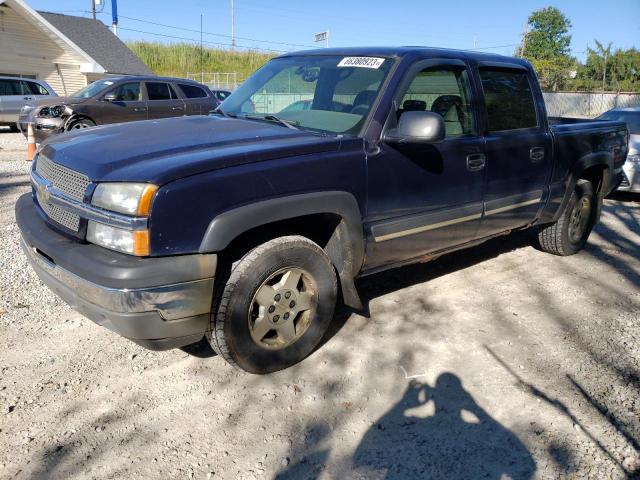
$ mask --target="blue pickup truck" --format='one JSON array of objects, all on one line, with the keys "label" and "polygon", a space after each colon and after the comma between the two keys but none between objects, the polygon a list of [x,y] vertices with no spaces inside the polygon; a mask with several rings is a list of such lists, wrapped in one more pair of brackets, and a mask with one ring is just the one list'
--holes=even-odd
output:
[{"label": "blue pickup truck", "polygon": [[[269,373],[292,365],[309,355],[318,345],[331,322],[337,300],[355,309],[363,308],[354,280],[358,277],[465,248],[518,229],[536,228],[541,249],[556,255],[571,255],[582,249],[600,214],[603,197],[616,187],[627,151],[628,133],[623,122],[549,119],[534,71],[528,62],[515,58],[434,48],[407,47],[328,49],[287,54],[271,60],[244,83],[211,116],[185,117],[107,126],[58,136],[41,145],[32,169],[32,192],[17,200],[16,214],[25,254],[43,282],[86,317],[150,349],[183,347],[206,338],[214,350],[236,367],[255,373]],[[286,108],[301,101],[306,108]]]}]

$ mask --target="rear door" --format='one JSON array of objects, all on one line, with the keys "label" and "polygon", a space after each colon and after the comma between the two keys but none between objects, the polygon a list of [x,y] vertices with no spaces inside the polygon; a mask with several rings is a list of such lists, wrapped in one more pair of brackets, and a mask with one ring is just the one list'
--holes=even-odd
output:
[{"label": "rear door", "polygon": [[173,117],[185,115],[185,105],[183,100],[179,98],[174,88],[168,82],[145,82],[147,92],[149,119],[155,119]]},{"label": "rear door", "polygon": [[[89,101],[85,107],[92,118],[94,118],[98,124],[105,124],[143,120],[147,120],[147,102],[144,100],[141,83],[139,82],[128,82],[119,85],[108,91],[98,99]],[[110,96],[113,100],[107,101],[103,99]]]},{"label": "rear door", "polygon": [[534,220],[547,194],[547,187],[552,165],[551,137],[548,132],[544,107],[537,102],[531,82],[531,74],[525,67],[515,64],[484,64],[480,63],[478,73],[485,106],[485,135],[487,164],[483,219],[480,228],[480,237],[522,226]]},{"label": "rear door", "polygon": [[195,115],[208,114],[213,102],[204,88],[196,85],[184,83],[180,83],[178,86],[183,94],[186,111],[186,115]]}]

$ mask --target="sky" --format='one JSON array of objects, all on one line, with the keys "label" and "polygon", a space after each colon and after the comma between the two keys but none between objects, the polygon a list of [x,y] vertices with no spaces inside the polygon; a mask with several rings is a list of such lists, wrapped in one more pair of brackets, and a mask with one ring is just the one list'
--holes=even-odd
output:
[{"label": "sky", "polygon": [[[374,46],[421,45],[465,49],[474,49],[506,55],[512,55],[520,41],[527,18],[532,11],[551,5],[560,9],[572,21],[572,55],[584,61],[587,47],[594,45],[594,38],[605,43],[612,42],[615,48],[640,47],[640,0],[611,0],[607,2],[591,0],[513,0],[509,1],[487,0],[455,0],[434,2],[429,0],[324,0],[312,2],[307,0],[235,0],[235,15],[236,43],[239,49],[254,48],[278,51],[287,51],[321,47],[325,43],[314,43],[314,34],[329,30],[329,46]],[[231,0],[181,0],[169,2],[157,0],[118,0],[119,36],[126,40],[145,39],[165,42],[190,41],[200,43],[200,14],[203,16],[204,46],[228,48],[231,41]],[[26,0],[34,9],[90,17],[91,0]],[[101,0],[106,4],[98,17],[106,24],[111,25],[111,0]]]}]

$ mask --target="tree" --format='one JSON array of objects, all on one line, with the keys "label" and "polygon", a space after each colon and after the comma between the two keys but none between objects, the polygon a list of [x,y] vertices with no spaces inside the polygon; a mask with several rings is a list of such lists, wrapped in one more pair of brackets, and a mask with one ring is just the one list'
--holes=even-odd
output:
[{"label": "tree", "polygon": [[526,58],[541,60],[552,60],[558,57],[568,57],[570,52],[571,35],[568,34],[570,27],[572,26],[570,21],[561,11],[554,7],[548,7],[543,9],[532,12],[528,19],[528,24],[531,30],[525,37],[523,41],[522,56]]},{"label": "tree", "polygon": [[522,45],[520,49],[520,56],[527,59],[532,63],[538,74],[543,88],[550,90],[556,90],[565,86],[570,82],[570,73],[577,69],[577,60],[570,56],[571,35],[568,33],[572,23],[561,11],[554,7],[548,7],[543,9],[532,12],[528,19],[528,25],[531,30],[524,36]]},{"label": "tree", "polygon": [[626,50],[617,49],[613,52],[611,42],[605,47],[603,43],[595,39],[595,48],[588,47],[585,65],[579,68],[576,89],[593,90],[626,91],[640,91],[640,52],[633,48]]}]

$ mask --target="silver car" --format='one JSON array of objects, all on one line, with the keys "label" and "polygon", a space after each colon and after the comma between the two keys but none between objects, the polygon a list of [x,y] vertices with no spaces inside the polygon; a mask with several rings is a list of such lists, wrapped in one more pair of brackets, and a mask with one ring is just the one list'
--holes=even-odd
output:
[{"label": "silver car", "polygon": [[640,107],[632,107],[628,108],[621,108],[609,110],[597,118],[605,120],[616,120],[626,122],[629,133],[629,149],[627,158],[623,168],[624,176],[618,190],[640,193]]},{"label": "silver car", "polygon": [[21,109],[32,101],[43,98],[58,96],[49,84],[40,80],[11,77],[0,77],[0,126],[9,126],[12,131],[19,132],[18,121]]}]

